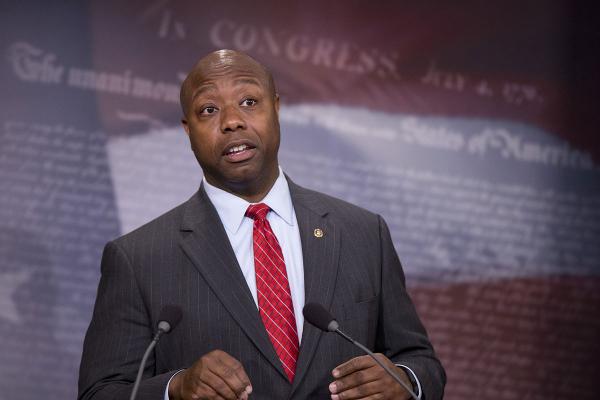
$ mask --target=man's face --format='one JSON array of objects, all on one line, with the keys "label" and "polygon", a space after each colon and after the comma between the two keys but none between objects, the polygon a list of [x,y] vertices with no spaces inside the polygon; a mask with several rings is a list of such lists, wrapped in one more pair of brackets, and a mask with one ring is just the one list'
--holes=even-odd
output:
[{"label": "man's face", "polygon": [[208,182],[230,192],[242,194],[269,189],[278,175],[278,165],[277,156],[280,140],[278,116],[279,101],[265,78],[264,71],[251,64],[241,62],[228,65],[210,65],[201,69],[192,80],[188,112],[182,123],[190,139],[191,146]]}]

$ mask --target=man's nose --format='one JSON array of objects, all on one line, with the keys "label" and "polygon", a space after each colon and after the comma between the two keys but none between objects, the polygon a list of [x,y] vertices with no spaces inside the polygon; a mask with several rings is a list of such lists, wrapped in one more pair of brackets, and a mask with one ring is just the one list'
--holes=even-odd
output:
[{"label": "man's nose", "polygon": [[221,111],[221,131],[225,133],[226,132],[232,132],[237,130],[246,128],[246,124],[239,110],[232,106],[226,106]]}]

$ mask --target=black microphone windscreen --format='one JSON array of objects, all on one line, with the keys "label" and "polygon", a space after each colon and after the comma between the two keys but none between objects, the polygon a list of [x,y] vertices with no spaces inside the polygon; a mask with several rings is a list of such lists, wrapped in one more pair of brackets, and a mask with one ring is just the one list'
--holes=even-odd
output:
[{"label": "black microphone windscreen", "polygon": [[320,304],[316,303],[307,303],[303,309],[303,314],[306,320],[311,324],[324,331],[330,331],[329,324],[334,321],[334,317]]},{"label": "black microphone windscreen", "polygon": [[182,317],[182,311],[180,307],[176,305],[164,305],[159,314],[159,321],[165,321],[169,323],[171,331],[175,327],[180,321]]}]

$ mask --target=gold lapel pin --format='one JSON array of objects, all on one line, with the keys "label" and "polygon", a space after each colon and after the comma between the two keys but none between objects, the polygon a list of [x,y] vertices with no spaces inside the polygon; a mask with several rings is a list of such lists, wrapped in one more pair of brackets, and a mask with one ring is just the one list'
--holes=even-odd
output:
[{"label": "gold lapel pin", "polygon": [[319,238],[323,237],[324,233],[322,229],[318,228],[315,228],[313,233],[315,237]]}]

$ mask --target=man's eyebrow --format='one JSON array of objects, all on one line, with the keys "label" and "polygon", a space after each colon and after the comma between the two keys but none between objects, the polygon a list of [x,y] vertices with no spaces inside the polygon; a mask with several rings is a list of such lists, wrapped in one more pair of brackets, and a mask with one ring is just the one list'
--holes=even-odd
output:
[{"label": "man's eyebrow", "polygon": [[[262,82],[258,79],[253,77],[238,77],[233,80],[235,85],[248,84],[256,86],[261,87],[263,86]],[[212,91],[216,88],[214,84],[205,84],[200,86],[193,92],[192,97],[190,103],[193,103],[198,96],[206,92]]]},{"label": "man's eyebrow", "polygon": [[190,104],[192,104],[198,96],[208,91],[212,91],[215,90],[215,85],[211,84],[204,84],[197,88],[193,93],[190,102]]}]

